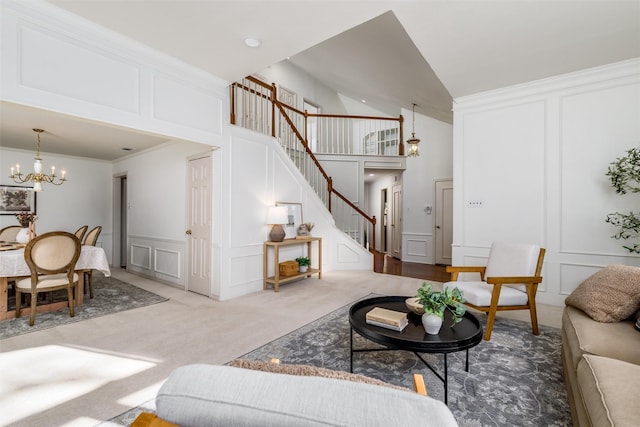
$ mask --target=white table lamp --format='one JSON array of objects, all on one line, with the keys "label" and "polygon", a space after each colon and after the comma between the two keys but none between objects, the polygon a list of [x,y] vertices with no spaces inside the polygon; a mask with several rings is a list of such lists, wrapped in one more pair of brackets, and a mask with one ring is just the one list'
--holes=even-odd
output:
[{"label": "white table lamp", "polygon": [[277,242],[282,242],[286,234],[281,224],[285,224],[288,222],[287,211],[287,207],[283,206],[273,206],[268,208],[267,215],[267,219],[266,223],[273,226],[269,234],[270,241]]}]

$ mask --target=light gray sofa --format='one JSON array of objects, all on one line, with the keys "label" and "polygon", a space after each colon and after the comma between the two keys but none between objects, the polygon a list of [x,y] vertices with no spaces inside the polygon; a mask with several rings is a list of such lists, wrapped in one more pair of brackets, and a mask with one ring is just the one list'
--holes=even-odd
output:
[{"label": "light gray sofa", "polygon": [[579,427],[605,427],[610,426],[625,427],[640,426],[640,332],[634,328],[634,320],[629,318],[630,314],[639,309],[640,289],[640,269],[626,266],[610,266],[590,277],[567,298],[562,320],[562,360],[565,380],[574,426]]},{"label": "light gray sofa", "polygon": [[381,386],[339,379],[310,376],[300,376],[251,370],[228,366],[197,364],[184,366],[173,371],[156,396],[157,416],[161,419],[183,427],[226,426],[276,426],[280,427],[329,426],[436,426],[441,427],[458,426],[449,409],[440,401],[408,391]]}]

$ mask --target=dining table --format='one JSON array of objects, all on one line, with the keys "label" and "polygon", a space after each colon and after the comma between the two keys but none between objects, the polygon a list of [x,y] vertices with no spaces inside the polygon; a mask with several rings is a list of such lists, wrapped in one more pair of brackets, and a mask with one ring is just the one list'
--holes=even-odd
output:
[{"label": "dining table", "polygon": [[[19,247],[15,249],[0,251],[0,320],[10,319],[15,317],[15,309],[9,310],[8,301],[8,289],[10,280],[18,279],[29,277],[31,273],[24,256],[24,247]],[[84,271],[96,270],[102,272],[107,278],[111,275],[107,257],[103,247],[97,246],[83,245],[75,269],[78,274],[78,282],[75,294],[75,305],[82,305],[84,294]],[[36,308],[38,312],[45,312],[68,308],[68,301],[61,301],[48,304],[40,305]],[[31,308],[22,308],[22,314],[28,316]]]}]

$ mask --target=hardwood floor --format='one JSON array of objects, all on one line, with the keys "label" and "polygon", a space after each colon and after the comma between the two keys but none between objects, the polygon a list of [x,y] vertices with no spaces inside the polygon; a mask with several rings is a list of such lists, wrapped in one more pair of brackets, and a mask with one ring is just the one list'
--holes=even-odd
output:
[{"label": "hardwood floor", "polygon": [[450,280],[450,274],[446,272],[446,266],[442,265],[435,265],[406,262],[402,261],[382,253],[375,253],[375,272],[422,279],[440,282],[446,282]]}]

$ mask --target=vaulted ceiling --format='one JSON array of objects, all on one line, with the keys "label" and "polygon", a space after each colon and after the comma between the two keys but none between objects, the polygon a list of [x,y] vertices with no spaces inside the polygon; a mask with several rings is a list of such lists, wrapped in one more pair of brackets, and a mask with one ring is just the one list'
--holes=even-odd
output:
[{"label": "vaulted ceiling", "polygon": [[[48,0],[53,4],[92,22],[200,68],[230,82],[287,59],[327,85],[354,99],[366,98],[371,106],[387,111],[417,105],[415,111],[451,123],[452,99],[494,89],[615,62],[640,56],[640,1],[595,0],[571,1],[504,0],[500,1],[434,1],[397,0],[393,1],[327,0],[292,1],[144,0]],[[259,48],[249,48],[242,43],[246,36],[258,37],[262,43]],[[33,145],[33,133],[28,129],[25,133]],[[2,103],[3,112],[13,107]],[[0,130],[7,123],[2,119]],[[89,157],[103,155],[94,152]]]}]

